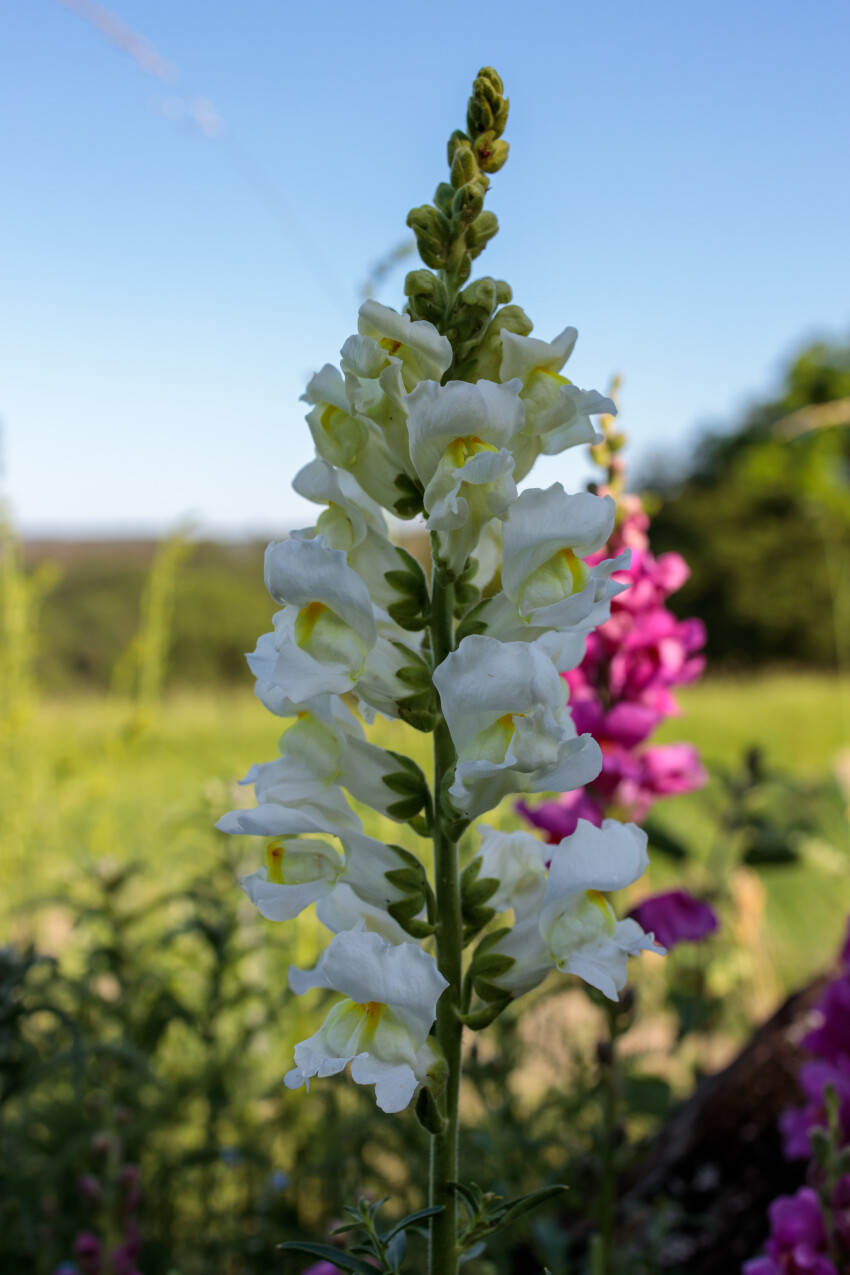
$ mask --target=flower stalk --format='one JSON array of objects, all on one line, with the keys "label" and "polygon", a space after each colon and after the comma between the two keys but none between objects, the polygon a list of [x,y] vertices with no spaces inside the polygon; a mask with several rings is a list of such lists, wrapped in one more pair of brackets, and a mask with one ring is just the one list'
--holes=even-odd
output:
[{"label": "flower stalk", "polygon": [[[443,1209],[431,1219],[430,1270],[454,1275],[458,1261],[456,1201],[449,1184],[458,1179],[459,1099],[463,1024],[459,1018],[463,976],[462,961],[463,936],[456,837],[452,837],[447,811],[446,793],[455,767],[456,753],[445,719],[440,713],[433,735],[434,787],[432,826],[436,904],[436,956],[438,969],[449,984],[437,1007],[436,1033],[447,1067],[446,1085],[439,1103],[442,1127],[432,1134],[429,1204]],[[434,665],[441,664],[454,647],[454,583],[442,568],[435,554],[432,575],[431,621],[429,628]]]}]

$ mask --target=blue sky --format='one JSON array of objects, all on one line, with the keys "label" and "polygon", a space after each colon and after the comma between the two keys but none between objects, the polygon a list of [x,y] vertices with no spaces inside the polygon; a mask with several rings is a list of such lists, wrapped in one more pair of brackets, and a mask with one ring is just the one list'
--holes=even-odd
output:
[{"label": "blue sky", "polygon": [[[850,45],[850,8],[841,0],[777,4],[753,0],[562,3],[397,5],[251,0],[119,0],[110,10],[172,67],[163,80],[146,73],[90,22],[56,0],[0,0],[0,98],[4,197],[0,206],[0,395],[4,489],[24,530],[104,534],[168,529],[186,515],[214,532],[270,532],[311,520],[288,481],[312,453],[299,396],[311,371],[331,360],[355,325],[358,290],[371,265],[406,237],[404,216],[443,180],[445,139],[463,120],[471,78],[480,64],[498,67],[512,101],[509,163],[494,180],[490,203],[503,229],[479,262],[484,272],[507,278],[544,339],[573,323],[581,335],[568,372],[583,387],[604,389],[613,371],[625,374],[623,414],[637,464],[683,449],[701,422],[729,420],[746,400],[771,390],[783,359],[807,336],[850,331],[847,50]],[[584,471],[580,457],[551,459],[534,481],[576,483]],[[379,299],[398,306],[404,266],[379,290]],[[190,112],[222,122],[206,136]]]}]

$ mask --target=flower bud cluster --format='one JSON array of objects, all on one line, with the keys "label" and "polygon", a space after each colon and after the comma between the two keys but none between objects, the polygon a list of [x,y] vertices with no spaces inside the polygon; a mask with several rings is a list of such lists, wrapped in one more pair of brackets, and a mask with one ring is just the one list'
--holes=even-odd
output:
[{"label": "flower bud cluster", "polygon": [[[608,496],[519,487],[537,458],[601,438],[590,417],[615,410],[609,398],[577,387],[561,372],[577,340],[571,327],[550,343],[530,337],[531,323],[510,301],[508,286],[486,278],[466,287],[470,264],[492,232],[482,205],[490,176],[504,163],[507,103],[497,74],[485,69],[475,81],[466,130],[449,142],[450,181],[437,191],[436,206],[410,214],[427,270],[407,278],[408,314],[367,300],[335,366],[328,364],[310,380],[304,396],[317,455],[294,479],[295,490],[322,508],[315,523],[268,547],[265,582],[279,609],[249,659],[259,699],[286,722],[277,758],[251,768],[244,782],[254,786],[256,805],[227,813],[217,826],[262,843],[243,888],[265,918],[284,923],[312,906],[333,937],[313,970],[290,969],[291,990],[331,989],[341,996],[315,1034],[299,1044],[285,1084],[294,1088],[348,1069],[355,1082],[372,1086],[383,1110],[400,1111],[424,1088],[436,1099],[446,1086],[447,1064],[435,1019],[479,1027],[554,969],[580,977],[614,999],[625,983],[627,955],[660,948],[634,919],[618,920],[606,895],[635,881],[646,865],[646,837],[633,825],[580,823],[553,849],[528,834],[485,829],[480,850],[456,881],[456,840],[471,821],[513,795],[584,788],[601,772],[602,751],[590,732],[577,730],[564,672],[579,665],[593,627],[607,620],[630,556],[605,557],[616,505]],[[370,742],[363,728],[378,714],[435,735],[435,777],[432,783],[411,759]],[[389,537],[385,511],[405,520],[421,514],[432,537],[432,578]],[[351,799],[399,823],[398,845],[367,835]],[[429,877],[419,837],[432,837],[436,854],[454,856],[452,873]],[[475,941],[462,982],[462,948]]]}]

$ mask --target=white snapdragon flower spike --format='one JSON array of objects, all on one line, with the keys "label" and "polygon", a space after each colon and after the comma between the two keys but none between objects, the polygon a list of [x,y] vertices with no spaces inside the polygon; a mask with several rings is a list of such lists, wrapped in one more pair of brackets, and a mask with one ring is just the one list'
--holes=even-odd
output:
[{"label": "white snapdragon flower spike", "polygon": [[498,912],[512,910],[517,921],[538,911],[545,892],[548,862],[553,852],[551,847],[532,834],[521,831],[510,833],[485,825],[480,827],[481,845],[477,858],[480,862],[479,880],[487,878],[498,880],[499,886],[495,893],[487,899],[487,906]]},{"label": "white snapdragon flower spike", "polygon": [[328,548],[345,551],[348,563],[366,584],[374,604],[384,610],[399,598],[385,578],[387,572],[400,570],[401,564],[399,556],[387,536],[387,528],[380,506],[364,493],[352,475],[334,468],[320,458],[311,462],[297,474],[292,484],[295,491],[307,499],[327,506],[314,527],[292,531],[291,538],[304,539],[322,536]]},{"label": "white snapdragon flower spike", "polygon": [[348,339],[342,347],[341,363],[348,400],[356,413],[365,415],[376,422],[383,431],[389,451],[406,472],[412,473],[406,420],[407,414],[406,397],[420,381],[428,379],[439,381],[451,364],[453,356],[450,342],[428,321],[415,320],[373,300],[368,300],[359,309],[358,334]]},{"label": "white snapdragon flower spike", "polygon": [[273,598],[285,606],[275,617],[275,644],[278,654],[271,681],[286,698],[303,701],[324,693],[343,693],[355,687],[378,635],[369,591],[360,576],[347,565],[345,552],[327,548],[322,537],[305,540],[290,540],[270,543],[265,556],[265,583]]},{"label": "white snapdragon flower spike", "polygon": [[[241,884],[262,915],[273,921],[290,920],[342,883],[348,884],[364,902],[384,909],[406,897],[404,891],[390,884],[385,874],[404,866],[392,848],[352,827],[339,827],[322,808],[264,803],[249,810],[228,812],[215,826],[225,833],[271,838],[266,853],[266,862],[256,871],[242,878]],[[329,837],[338,840],[342,848],[342,854],[330,844]]]},{"label": "white snapdragon flower spike", "polygon": [[540,454],[557,454],[573,446],[597,442],[602,439],[589,417],[596,414],[616,414],[616,407],[610,399],[594,391],[582,391],[559,372],[572,352],[578,335],[575,327],[568,327],[551,343],[506,331],[502,332],[502,354],[499,377],[502,383],[517,378],[522,384],[522,397],[526,413],[524,430],[512,446],[516,457],[515,477],[518,481],[527,474]]},{"label": "white snapdragon flower spike", "polygon": [[645,950],[663,955],[666,951],[632,919],[618,920],[604,894],[634,884],[648,865],[646,832],[634,825],[606,819],[601,828],[580,819],[575,832],[555,846],[546,847],[553,854],[543,899],[537,914],[523,918],[492,950],[515,959],[512,968],[492,981],[517,996],[537,985],[552,968],[576,975],[614,1001],[627,982],[627,957]]},{"label": "white snapdragon flower spike", "polygon": [[340,370],[327,363],[310,381],[302,399],[313,405],[306,418],[318,455],[330,464],[351,473],[365,492],[385,508],[393,509],[401,494],[395,480],[404,469],[391,453],[380,427],[366,416],[353,411],[346,393],[345,383]]},{"label": "white snapdragon flower spike", "polygon": [[577,736],[566,706],[568,687],[545,652],[535,644],[503,643],[487,636],[467,636],[433,673],[443,712],[459,758],[450,794],[455,806],[472,818],[492,808],[509,793],[563,791],[583,786],[599,774],[603,758],[598,745],[590,735]]},{"label": "white snapdragon flower spike", "polygon": [[366,740],[363,728],[345,704],[337,696],[320,696],[305,704],[291,707],[297,715],[295,722],[284,731],[279,742],[280,757],[273,761],[252,766],[241,783],[254,785],[256,802],[287,804],[303,802],[306,798],[317,799],[334,785],[344,788],[357,800],[391,818],[390,809],[400,798],[384,780],[400,771],[400,763],[390,753]]},{"label": "white snapdragon flower spike", "polygon": [[440,552],[453,570],[460,570],[474,549],[485,524],[495,517],[502,518],[516,497],[513,456],[508,445],[524,425],[524,409],[519,397],[520,383],[516,380],[503,385],[483,380],[474,384],[458,381],[442,386],[434,381],[422,381],[408,397],[411,460],[425,489],[423,500],[429,530],[440,532]]},{"label": "white snapdragon flower spike", "polygon": [[436,1045],[429,1036],[439,997],[448,985],[431,957],[414,943],[388,944],[376,933],[349,931],[337,934],[324,953],[321,964],[326,984],[346,997],[333,1007],[319,1031],[295,1047],[295,1068],[284,1077],[289,1089],[307,1085],[312,1077],[338,1074],[350,1063],[352,1079],[359,1084],[374,1085],[377,1105],[387,1113],[406,1109],[416,1092],[441,1061]]}]

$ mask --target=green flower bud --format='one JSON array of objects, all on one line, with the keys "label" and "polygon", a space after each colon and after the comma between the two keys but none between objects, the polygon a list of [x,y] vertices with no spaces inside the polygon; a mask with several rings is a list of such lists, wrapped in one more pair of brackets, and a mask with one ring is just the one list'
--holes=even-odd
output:
[{"label": "green flower bud", "polygon": [[515,305],[505,305],[494,316],[475,356],[474,366],[469,375],[472,380],[485,379],[497,381],[502,357],[501,331],[509,331],[524,336],[529,335],[533,327],[532,322],[520,307]]},{"label": "green flower bud", "polygon": [[437,187],[434,198],[434,202],[437,208],[447,216],[451,214],[452,201],[454,197],[454,189],[449,183],[441,182]]},{"label": "green flower bud", "polygon": [[495,214],[489,211],[484,211],[477,214],[467,230],[466,241],[467,249],[474,258],[480,255],[487,243],[497,232],[499,227],[498,220]]},{"label": "green flower bud", "polygon": [[[486,216],[497,222],[493,234],[498,227],[498,223],[492,213],[482,214],[484,198],[484,193],[478,182],[471,182],[461,186],[455,193],[452,209],[453,219],[463,226],[468,226],[481,216]],[[486,240],[481,245],[482,249]]]},{"label": "green flower bud", "polygon": [[411,210],[407,218],[407,225],[413,230],[416,237],[419,253],[426,265],[438,269],[444,266],[450,231],[447,219],[436,208],[426,205]]},{"label": "green flower bud", "polygon": [[509,148],[508,142],[495,138],[495,134],[491,129],[477,140],[474,147],[474,152],[481,170],[486,173],[494,173],[500,170],[508,158]]},{"label": "green flower bud", "polygon": [[499,137],[504,130],[508,116],[509,102],[504,96],[504,88],[502,80],[493,68],[487,67],[481,69],[473,84],[473,91],[468,103],[467,122],[470,134],[474,136],[491,130]]},{"label": "green flower bud", "polygon": [[458,145],[451,162],[450,179],[452,187],[457,191],[469,183],[473,182],[478,173],[478,165],[474,154],[468,143],[464,145]]},{"label": "green flower bud", "polygon": [[408,299],[408,310],[413,318],[426,320],[436,325],[442,320],[447,302],[447,295],[445,286],[440,279],[429,270],[422,269],[407,273],[404,285],[404,292]]},{"label": "green flower bud", "polygon": [[500,280],[495,280],[497,305],[507,305],[512,299],[512,290],[510,286],[506,281]]},{"label": "green flower bud", "polygon": [[472,144],[468,135],[460,130],[455,130],[450,137],[447,146],[448,163],[451,168],[456,150],[460,147],[468,147]]}]

